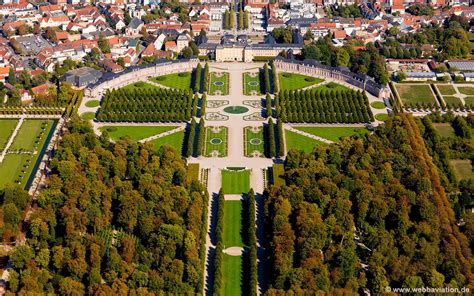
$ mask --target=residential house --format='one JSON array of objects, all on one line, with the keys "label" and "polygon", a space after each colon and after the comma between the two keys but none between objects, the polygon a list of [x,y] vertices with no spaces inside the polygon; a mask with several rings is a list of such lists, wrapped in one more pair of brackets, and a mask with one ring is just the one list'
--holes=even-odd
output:
[{"label": "residential house", "polygon": [[125,34],[128,36],[135,36],[140,34],[141,28],[142,28],[144,24],[142,20],[137,18],[133,18],[127,27],[126,30]]}]

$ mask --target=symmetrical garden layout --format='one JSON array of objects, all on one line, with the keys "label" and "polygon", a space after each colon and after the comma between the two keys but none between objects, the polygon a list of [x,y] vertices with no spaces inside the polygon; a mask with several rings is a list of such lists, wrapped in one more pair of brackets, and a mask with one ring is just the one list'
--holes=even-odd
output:
[{"label": "symmetrical garden layout", "polygon": [[[209,193],[209,221],[215,219],[212,205],[221,204],[223,216],[222,226],[223,232],[220,242],[215,240],[216,224],[209,222],[207,244],[204,293],[209,294],[215,288],[225,295],[244,295],[253,289],[253,275],[257,275],[257,244],[253,234],[243,235],[248,231],[253,232],[263,222],[256,217],[255,208],[261,201],[261,195],[269,182],[282,182],[277,174],[278,164],[270,175],[274,164],[282,162],[287,151],[294,148],[310,152],[318,145],[327,145],[347,136],[362,136],[369,131],[364,124],[374,122],[374,117],[387,116],[387,110],[382,100],[374,97],[344,82],[326,78],[306,76],[299,73],[280,72],[270,65],[234,63],[196,65],[184,72],[164,73],[160,76],[139,75],[119,88],[103,90],[101,98],[91,97],[85,99],[80,110],[81,114],[96,116],[95,124],[99,132],[106,132],[113,141],[126,137],[131,140],[150,143],[158,149],[163,144],[171,145],[185,156],[200,180],[207,185]],[[266,288],[265,278],[261,273],[257,287],[262,291]],[[265,265],[265,258],[259,257],[258,264]],[[252,188],[256,196],[248,194]],[[98,108],[96,99],[102,99]],[[263,248],[262,241],[258,248]],[[223,196],[218,198],[219,191]]]}]

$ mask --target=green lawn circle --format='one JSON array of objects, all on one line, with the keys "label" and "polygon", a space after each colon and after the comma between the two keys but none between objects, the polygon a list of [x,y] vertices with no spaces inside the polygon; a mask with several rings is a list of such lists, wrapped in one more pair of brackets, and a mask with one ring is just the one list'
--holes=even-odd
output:
[{"label": "green lawn circle", "polygon": [[259,145],[263,142],[261,140],[257,138],[250,139],[250,144],[255,145]]},{"label": "green lawn circle", "polygon": [[100,105],[100,101],[98,100],[92,100],[85,103],[86,108],[87,107],[94,108],[99,106]]},{"label": "green lawn circle", "polygon": [[229,106],[224,108],[224,112],[232,114],[240,114],[248,112],[250,110],[246,107],[242,106]]},{"label": "green lawn circle", "polygon": [[222,142],[222,139],[218,138],[212,138],[210,141],[210,143],[214,145],[218,145],[222,144],[223,140]]},{"label": "green lawn circle", "polygon": [[373,102],[370,104],[372,108],[373,107],[375,109],[384,109],[386,108],[385,103],[384,103],[380,101],[376,101],[374,102]]},{"label": "green lawn circle", "polygon": [[376,114],[375,116],[375,120],[376,119],[380,121],[386,121],[388,118],[388,114],[382,113],[378,114]]},{"label": "green lawn circle", "polygon": [[87,120],[93,120],[95,117],[95,113],[93,112],[86,112],[82,114],[81,117],[82,119]]}]

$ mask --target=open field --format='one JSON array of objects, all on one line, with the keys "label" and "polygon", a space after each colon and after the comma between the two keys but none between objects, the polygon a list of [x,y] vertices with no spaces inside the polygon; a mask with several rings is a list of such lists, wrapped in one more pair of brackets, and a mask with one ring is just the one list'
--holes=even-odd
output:
[{"label": "open field", "polygon": [[15,128],[18,123],[18,119],[0,119],[0,151],[2,151],[5,147],[11,135]]},{"label": "open field", "polygon": [[199,181],[199,179],[200,165],[196,163],[190,163],[189,165],[188,163],[188,168],[187,181],[190,182],[195,181]]},{"label": "open field", "polygon": [[436,101],[431,89],[428,84],[409,85],[410,84],[397,84],[396,86],[399,96],[403,103],[403,104],[407,104],[412,105],[418,103],[435,103]]},{"label": "open field", "polygon": [[153,89],[157,88],[157,86],[141,81],[139,81],[132,84],[130,84],[126,86],[122,87],[122,89],[127,90],[147,89]]},{"label": "open field", "polygon": [[220,72],[222,73],[210,73],[209,86],[209,91],[211,95],[217,95],[218,93],[221,95],[228,95],[229,93],[229,73],[225,72]]},{"label": "open field", "polygon": [[33,151],[41,149],[41,141],[39,138],[41,133],[44,134],[40,137],[42,138],[46,137],[54,121],[46,120],[25,120],[19,130],[9,150],[14,150]]},{"label": "open field", "polygon": [[127,137],[134,141],[138,141],[142,139],[150,137],[154,135],[160,134],[173,129],[177,127],[173,126],[104,126],[99,129],[102,131],[107,131],[110,138],[115,141],[119,140],[123,137]]},{"label": "open field", "polygon": [[474,96],[468,96],[464,98],[465,104],[467,106],[469,106],[474,107]]},{"label": "open field", "polygon": [[457,159],[453,159],[455,160],[450,160],[450,163],[453,167],[456,175],[459,180],[461,180],[468,179],[474,177],[474,174],[472,170],[472,165],[470,160],[466,159],[467,160]]},{"label": "open field", "polygon": [[299,74],[289,73],[283,72],[285,73],[280,73],[278,74],[279,78],[280,88],[282,90],[293,90],[300,89],[306,87],[323,82],[325,80],[323,79],[317,78]]},{"label": "open field", "polygon": [[474,87],[463,87],[459,86],[458,88],[459,92],[465,95],[474,95]]},{"label": "open field", "polygon": [[252,128],[253,127],[246,127],[245,130],[245,148],[246,146],[245,156],[251,157],[254,153],[258,153],[261,156],[265,155],[264,154],[264,138],[263,129],[261,126],[255,133]]},{"label": "open field", "polygon": [[449,95],[447,96],[456,94],[456,91],[453,86],[449,85],[442,85],[438,84],[436,86],[440,94],[444,96]]},{"label": "open field", "polygon": [[381,101],[377,101],[373,102],[369,105],[372,105],[370,106],[376,109],[385,109],[386,107],[385,103]]},{"label": "open field", "polygon": [[224,194],[247,194],[250,189],[250,170],[222,170],[222,186]]},{"label": "open field", "polygon": [[434,128],[435,128],[442,137],[453,137],[455,136],[455,132],[453,127],[452,127],[450,123],[433,123]]},{"label": "open field", "polygon": [[232,256],[225,254],[223,256],[223,269],[222,267],[223,284],[222,295],[229,296],[242,296],[242,270],[243,256]]},{"label": "open field", "polygon": [[339,138],[351,136],[356,134],[361,135],[365,134],[369,132],[366,128],[360,127],[294,127],[294,128],[329,140],[337,142],[341,139]]},{"label": "open field", "polygon": [[219,127],[217,132],[213,127],[207,127],[206,129],[205,150],[205,156],[216,156],[223,157],[227,155],[227,127]]},{"label": "open field", "polygon": [[224,233],[223,238],[224,248],[233,247],[242,247],[244,246],[242,238],[242,201],[236,200],[226,200],[224,203]]},{"label": "open field", "polygon": [[192,75],[190,72],[182,72],[178,73],[171,74],[155,77],[149,78],[149,80],[162,85],[172,88],[186,90],[191,89]]},{"label": "open field", "polygon": [[286,181],[283,176],[284,176],[285,173],[283,164],[273,164],[272,168],[272,172],[273,184],[277,186],[282,186],[286,184]]},{"label": "open field", "polygon": [[287,148],[288,151],[292,149],[301,150],[308,153],[313,151],[313,147],[323,144],[323,142],[304,136],[288,130],[286,130],[285,133]]},{"label": "open field", "polygon": [[462,105],[462,103],[460,99],[454,96],[443,96],[443,98],[447,106],[457,106]]},{"label": "open field", "polygon": [[[251,73],[253,74],[247,72],[243,74],[244,92],[245,95],[251,95],[252,93],[257,94],[261,94],[261,89],[263,81],[260,81],[260,77],[259,73]],[[254,75],[256,76],[251,76]]]},{"label": "open field", "polygon": [[172,147],[176,150],[178,154],[182,154],[182,149],[185,133],[185,131],[180,131],[170,135],[158,138],[149,142],[153,145],[154,149],[158,149],[162,146],[166,144]]}]

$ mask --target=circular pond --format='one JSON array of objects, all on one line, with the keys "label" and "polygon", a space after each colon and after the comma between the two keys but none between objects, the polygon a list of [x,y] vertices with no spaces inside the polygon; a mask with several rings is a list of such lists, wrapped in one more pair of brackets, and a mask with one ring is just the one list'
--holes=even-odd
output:
[{"label": "circular pond", "polygon": [[249,144],[255,145],[259,145],[263,142],[261,140],[257,138],[254,138],[249,141],[251,143]]},{"label": "circular pond", "polygon": [[222,81],[215,81],[213,84],[216,86],[224,86],[224,82]]},{"label": "circular pond", "polygon": [[218,145],[222,143],[222,140],[219,138],[214,138],[210,140],[210,143],[214,145]]},{"label": "circular pond", "polygon": [[231,114],[240,114],[248,112],[250,110],[246,107],[242,106],[229,106],[225,108],[224,107],[224,111]]},{"label": "circular pond", "polygon": [[248,84],[249,86],[253,86],[254,87],[259,85],[260,84],[256,81],[252,81],[248,82]]}]

